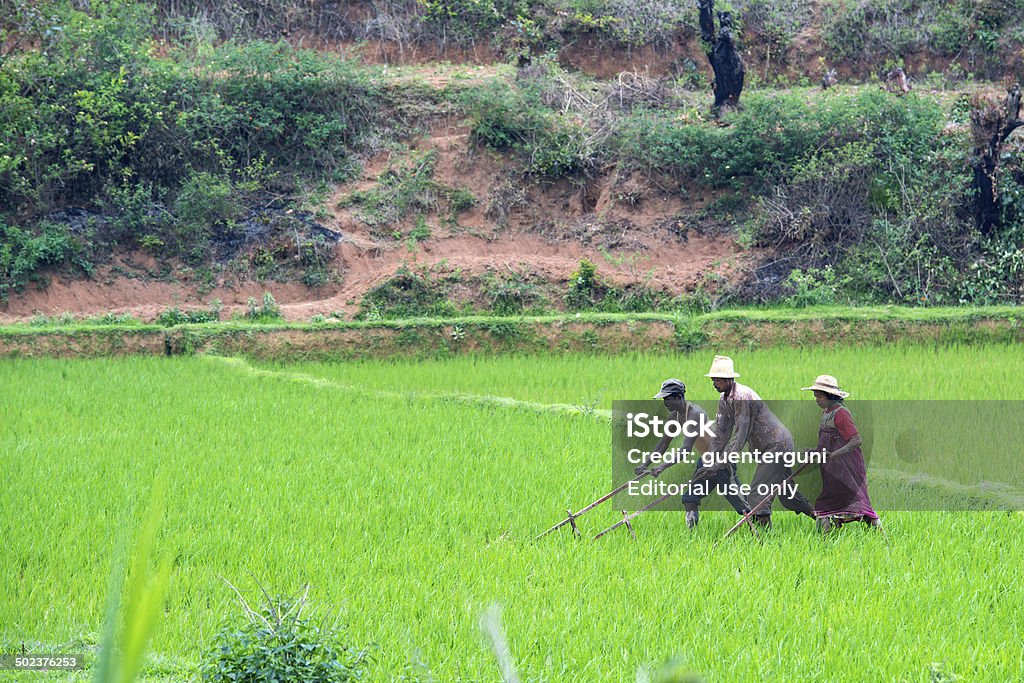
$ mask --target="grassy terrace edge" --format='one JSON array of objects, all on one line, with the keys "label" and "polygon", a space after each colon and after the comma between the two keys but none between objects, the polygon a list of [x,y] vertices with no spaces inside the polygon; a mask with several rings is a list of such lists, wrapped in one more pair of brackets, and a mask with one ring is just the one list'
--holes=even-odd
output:
[{"label": "grassy terrace edge", "polygon": [[0,326],[0,357],[60,357],[126,355],[186,355],[204,353],[243,355],[263,359],[355,359],[381,357],[433,357],[466,353],[498,353],[679,351],[722,348],[760,348],[786,346],[872,345],[899,342],[952,344],[1024,342],[1024,308],[1004,307],[914,308],[887,306],[883,307],[830,307],[799,309],[736,309],[691,316],[659,314],[581,314],[535,317],[480,317],[352,322],[254,324],[235,321],[165,327],[143,324],[85,325],[34,327],[23,325]]}]

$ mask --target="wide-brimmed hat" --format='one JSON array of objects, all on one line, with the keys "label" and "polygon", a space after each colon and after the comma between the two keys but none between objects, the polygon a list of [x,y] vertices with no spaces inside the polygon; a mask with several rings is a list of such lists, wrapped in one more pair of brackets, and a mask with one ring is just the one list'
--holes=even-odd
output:
[{"label": "wide-brimmed hat", "polygon": [[704,376],[714,378],[737,378],[741,376],[734,371],[733,360],[727,356],[716,355],[713,361],[709,372]]},{"label": "wide-brimmed hat", "polygon": [[659,399],[674,395],[685,395],[686,389],[685,384],[680,380],[673,378],[666,380],[662,383],[661,390],[652,398]]},{"label": "wide-brimmed hat", "polygon": [[812,386],[803,388],[800,390],[820,391],[843,398],[849,397],[849,393],[841,390],[838,385],[836,378],[830,375],[819,375]]}]

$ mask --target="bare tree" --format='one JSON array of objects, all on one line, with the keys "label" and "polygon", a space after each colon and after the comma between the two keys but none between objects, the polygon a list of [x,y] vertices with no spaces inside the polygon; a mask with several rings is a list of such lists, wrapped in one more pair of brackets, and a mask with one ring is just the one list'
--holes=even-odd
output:
[{"label": "bare tree", "polygon": [[1010,134],[1024,124],[1020,116],[1021,102],[1021,83],[1015,83],[1012,87],[1007,85],[1007,94],[1001,104],[991,98],[977,97],[970,115],[973,147],[969,162],[973,168],[974,215],[977,226],[986,234],[990,234],[999,226],[1000,216],[996,175],[1003,146]]},{"label": "bare tree", "polygon": [[714,0],[699,0],[700,26],[706,54],[713,70],[715,78],[712,85],[715,97],[714,106],[714,114],[717,118],[728,111],[739,107],[739,101],[744,82],[744,67],[734,42],[731,12],[718,12],[719,29],[716,36],[714,21]]}]

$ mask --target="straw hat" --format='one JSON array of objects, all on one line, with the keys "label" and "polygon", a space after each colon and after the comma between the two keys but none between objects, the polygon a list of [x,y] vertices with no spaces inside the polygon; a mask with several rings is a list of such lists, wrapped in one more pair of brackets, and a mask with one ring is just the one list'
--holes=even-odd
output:
[{"label": "straw hat", "polygon": [[714,378],[737,378],[741,376],[734,371],[734,367],[732,359],[727,356],[716,355],[711,366],[710,371],[704,376]]},{"label": "straw hat", "polygon": [[803,388],[800,390],[820,391],[843,398],[849,397],[849,393],[839,389],[836,378],[830,375],[819,375],[812,386]]}]

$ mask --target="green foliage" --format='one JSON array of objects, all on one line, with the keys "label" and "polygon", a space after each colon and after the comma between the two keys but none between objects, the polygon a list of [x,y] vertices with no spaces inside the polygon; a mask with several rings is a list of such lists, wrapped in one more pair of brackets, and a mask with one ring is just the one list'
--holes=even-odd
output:
[{"label": "green foliage", "polygon": [[458,45],[468,45],[491,36],[503,25],[528,14],[529,8],[525,0],[416,0],[422,12],[424,26],[430,33],[446,43],[451,42]]},{"label": "green foliage", "polygon": [[629,164],[690,179],[712,187],[743,186],[751,181],[760,182],[777,178],[796,162],[810,155],[859,141],[875,141],[894,153],[925,152],[945,122],[939,105],[930,100],[914,96],[898,98],[884,92],[871,89],[810,100],[800,91],[775,94],[752,93],[744,99],[744,109],[728,116],[729,126],[725,128],[704,123],[678,123],[671,114],[648,111],[625,117],[617,141],[619,155]]},{"label": "green foliage", "polygon": [[428,239],[431,235],[431,230],[425,219],[422,215],[418,215],[413,228],[409,233],[409,238],[416,242],[420,242]]},{"label": "green foliage", "polygon": [[543,104],[539,84],[528,84],[524,87],[512,86],[506,83],[492,82],[485,85],[467,89],[460,96],[461,106],[467,115],[472,141],[496,151],[512,150],[521,154],[528,172],[541,176],[556,177],[571,175],[581,172],[592,164],[594,153],[590,146],[585,125],[578,119],[563,113],[558,113]]},{"label": "green foliage", "polygon": [[958,303],[968,303],[976,305],[987,305],[1001,303],[1010,303],[1019,304],[1024,302],[1024,251],[1014,246],[999,242],[988,245],[975,262],[971,263],[959,282]]},{"label": "green foliage", "polygon": [[519,315],[528,311],[536,313],[542,311],[546,302],[546,297],[539,287],[527,278],[518,274],[514,274],[510,277],[504,278],[489,277],[485,280],[483,290],[489,305],[490,312],[496,315]]},{"label": "green foliage", "polygon": [[377,185],[371,189],[355,192],[343,198],[339,203],[339,207],[360,206],[359,218],[382,235],[391,234],[397,238],[402,236],[401,230],[387,231],[383,229],[399,223],[408,217],[411,212],[417,215],[409,235],[415,242],[430,237],[430,231],[422,214],[435,211],[446,215],[447,222],[456,223],[458,214],[472,207],[476,201],[472,193],[463,188],[453,188],[438,182],[433,178],[438,158],[436,150],[421,151],[414,151],[391,166],[377,178]]},{"label": "green foliage", "polygon": [[662,47],[670,45],[682,28],[696,26],[697,10],[675,0],[568,0],[567,5],[565,31],[596,35],[606,40],[625,46],[652,45]]},{"label": "green foliage", "polygon": [[588,309],[594,306],[599,284],[597,277],[595,264],[586,259],[582,259],[579,264],[578,270],[571,275],[566,299],[566,304],[570,310]]},{"label": "green foliage", "polygon": [[798,269],[791,271],[786,281],[786,285],[792,289],[792,293],[784,301],[789,305],[795,307],[802,307],[828,305],[835,305],[840,302],[842,286],[847,283],[848,279],[840,280],[831,266],[827,266],[823,268],[810,268],[805,271]]},{"label": "green foliage", "polygon": [[36,231],[20,228],[0,220],[0,302],[6,302],[10,293],[14,291],[21,291],[31,280],[42,285],[45,281],[40,271],[43,267],[63,265],[75,251],[74,243],[65,226],[47,222],[41,223]]},{"label": "green foliage", "polygon": [[1011,44],[1007,27],[1020,25],[1024,18],[1024,7],[1018,2],[999,0],[976,2],[971,0],[843,0],[839,2],[823,4],[824,15],[822,33],[824,41],[838,58],[854,62],[877,63],[888,57],[897,58],[911,53],[932,52],[941,56],[967,56],[987,62],[995,76],[1006,64],[998,55]]},{"label": "green foliage", "polygon": [[212,302],[209,310],[181,310],[176,307],[161,312],[155,319],[156,324],[166,327],[171,327],[184,324],[195,324],[213,322],[219,321],[222,308],[222,304],[219,299]]},{"label": "green foliage", "polygon": [[178,222],[179,235],[185,244],[194,243],[209,233],[215,225],[222,223],[232,223],[241,215],[241,207],[237,201],[230,179],[202,171],[190,175],[181,187],[174,204],[174,212]]},{"label": "green foliage", "polygon": [[183,47],[173,45],[166,56],[158,55],[152,42],[153,12],[149,5],[120,0],[94,0],[83,12],[75,2],[40,3],[31,22],[23,17],[30,11],[17,2],[17,38],[39,47],[4,54],[0,74],[0,212],[29,230],[35,218],[72,206],[104,211],[108,220],[96,235],[97,247],[111,248],[116,243],[141,243],[157,253],[172,245],[176,254],[206,258],[211,228],[233,222],[261,191],[291,189],[296,179],[323,176],[344,163],[378,116],[377,93],[366,70],[332,55],[261,42],[210,44],[201,40]]},{"label": "green foliage", "polygon": [[360,310],[355,319],[360,320],[452,316],[455,312],[453,304],[448,300],[444,282],[438,282],[431,278],[429,272],[416,273],[403,266],[398,269],[393,277],[369,291],[360,303]]},{"label": "green foliage", "polygon": [[247,304],[247,310],[245,316],[248,321],[259,323],[272,323],[282,321],[283,317],[273,295],[269,292],[265,292],[262,296],[262,300],[258,301],[255,297],[249,297]]},{"label": "green foliage", "polygon": [[342,683],[361,680],[369,659],[367,651],[353,649],[344,642],[344,632],[339,626],[319,624],[310,613],[303,613],[307,600],[304,595],[298,599],[280,596],[268,599],[256,611],[243,604],[245,619],[242,623],[226,624],[214,637],[214,643],[201,670],[201,680],[205,683],[260,683],[272,681],[319,681],[325,683]]},{"label": "green foliage", "polygon": [[526,92],[502,82],[491,82],[485,85],[466,89],[460,96],[460,103],[468,118],[472,140],[493,150],[500,151],[526,144],[544,134],[549,126],[551,112],[542,106]]},{"label": "green foliage", "polygon": [[372,189],[353,193],[342,200],[340,206],[358,206],[362,208],[359,219],[373,227],[387,227],[406,217],[410,211],[424,212],[436,209],[445,188],[432,179],[437,161],[437,153],[434,149],[421,152],[415,151],[395,165],[390,167],[377,178],[378,185]]}]

